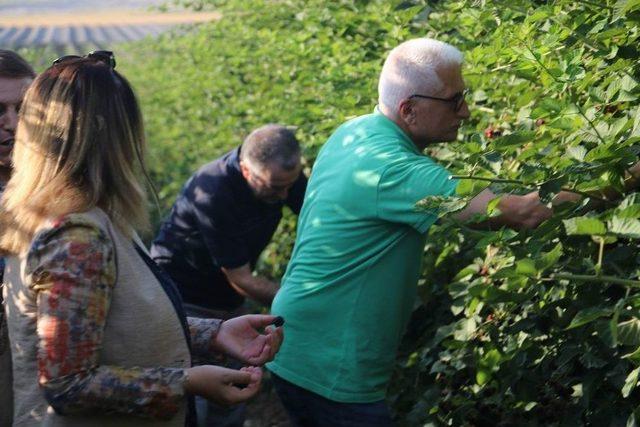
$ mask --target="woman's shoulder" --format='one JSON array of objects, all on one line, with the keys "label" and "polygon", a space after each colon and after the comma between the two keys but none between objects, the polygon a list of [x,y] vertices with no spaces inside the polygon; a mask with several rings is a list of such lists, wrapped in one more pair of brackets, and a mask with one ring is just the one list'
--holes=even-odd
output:
[{"label": "woman's shoulder", "polygon": [[32,242],[30,252],[39,251],[44,247],[52,244],[59,245],[65,245],[70,243],[79,244],[85,246],[101,246],[110,244],[109,233],[104,221],[99,212],[92,211],[66,214],[46,221],[36,234]]}]

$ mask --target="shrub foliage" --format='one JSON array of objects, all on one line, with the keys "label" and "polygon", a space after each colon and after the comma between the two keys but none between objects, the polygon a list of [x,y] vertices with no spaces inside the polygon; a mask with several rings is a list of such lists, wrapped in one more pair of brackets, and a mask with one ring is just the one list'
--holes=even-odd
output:
[{"label": "shrub foliage", "polygon": [[[456,143],[431,147],[429,153],[463,178],[456,201],[426,200],[425,205],[437,203],[443,215],[462,206],[467,198],[489,185],[499,193],[538,191],[548,201],[561,189],[596,195],[579,204],[557,210],[555,217],[533,231],[476,231],[445,218],[431,230],[424,256],[424,276],[419,285],[421,299],[404,342],[390,394],[399,422],[411,425],[636,425],[640,371],[640,287],[639,277],[640,199],[635,193],[612,203],[597,195],[607,187],[622,189],[626,169],[638,160],[640,133],[638,42],[640,35],[640,0],[556,1],[513,0],[443,1],[434,2],[365,0],[252,0],[188,2],[192,8],[217,8],[224,16],[219,22],[188,29],[130,48],[128,60],[119,62],[138,90],[143,105],[153,157],[153,176],[160,190],[162,209],[167,210],[185,179],[196,167],[238,144],[252,128],[272,121],[297,127],[309,163],[333,129],[349,117],[368,112],[375,106],[377,76],[386,52],[408,38],[427,35],[451,42],[466,53],[465,79],[472,90],[469,101],[473,113]],[[288,217],[263,259],[262,267],[269,275],[280,276],[287,261],[294,232],[294,220]],[[493,203],[487,215],[496,214]]]}]

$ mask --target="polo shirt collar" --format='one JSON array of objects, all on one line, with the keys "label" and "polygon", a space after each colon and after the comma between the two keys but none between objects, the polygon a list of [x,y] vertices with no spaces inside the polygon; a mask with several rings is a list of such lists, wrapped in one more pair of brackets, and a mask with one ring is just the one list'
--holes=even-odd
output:
[{"label": "polo shirt collar", "polygon": [[380,126],[392,132],[394,135],[399,136],[404,146],[419,155],[424,155],[417,147],[408,135],[392,120],[383,114],[380,110],[378,106],[376,106],[373,111],[373,115],[377,120]]}]

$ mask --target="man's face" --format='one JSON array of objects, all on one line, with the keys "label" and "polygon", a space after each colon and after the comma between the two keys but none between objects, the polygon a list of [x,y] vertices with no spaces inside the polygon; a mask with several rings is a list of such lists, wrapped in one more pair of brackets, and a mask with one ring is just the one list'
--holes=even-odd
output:
[{"label": "man's face", "polygon": [[32,79],[28,77],[22,78],[10,78],[0,77],[0,167],[6,168],[11,167],[11,154],[13,147],[18,117],[18,113],[25,91],[31,83]]},{"label": "man's face", "polygon": [[[412,139],[420,149],[430,144],[442,142],[453,141],[457,138],[458,130],[463,120],[469,117],[470,113],[465,100],[459,104],[460,108],[456,110],[456,104],[455,99],[463,94],[466,87],[462,77],[460,67],[455,66],[440,69],[438,74],[444,84],[444,88],[436,93],[430,93],[426,90],[417,94],[440,98],[436,99],[421,98],[415,97],[402,102],[400,114],[407,127]],[[411,103],[406,106],[402,107],[404,103]]]},{"label": "man's face", "polygon": [[285,200],[288,196],[288,192],[300,175],[302,167],[300,163],[292,170],[288,171],[283,169],[277,165],[273,164],[262,167],[259,167],[241,162],[241,170],[244,177],[256,197],[257,198],[267,203],[275,203]]}]

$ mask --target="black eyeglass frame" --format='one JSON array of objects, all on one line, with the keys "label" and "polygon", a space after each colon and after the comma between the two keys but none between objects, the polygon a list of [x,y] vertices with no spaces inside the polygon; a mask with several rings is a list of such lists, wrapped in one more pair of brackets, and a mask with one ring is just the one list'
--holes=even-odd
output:
[{"label": "black eyeglass frame", "polygon": [[71,59],[90,58],[100,61],[108,65],[114,70],[116,66],[116,62],[114,54],[112,51],[104,50],[94,50],[83,56],[75,55],[67,55],[60,57],[53,61],[52,66],[57,65]]},{"label": "black eyeglass frame", "polygon": [[469,92],[469,89],[465,89],[464,91],[457,93],[450,98],[444,98],[425,95],[418,94],[414,94],[410,95],[407,99],[420,98],[424,99],[428,99],[446,102],[450,103],[454,103],[454,112],[459,112]]}]

